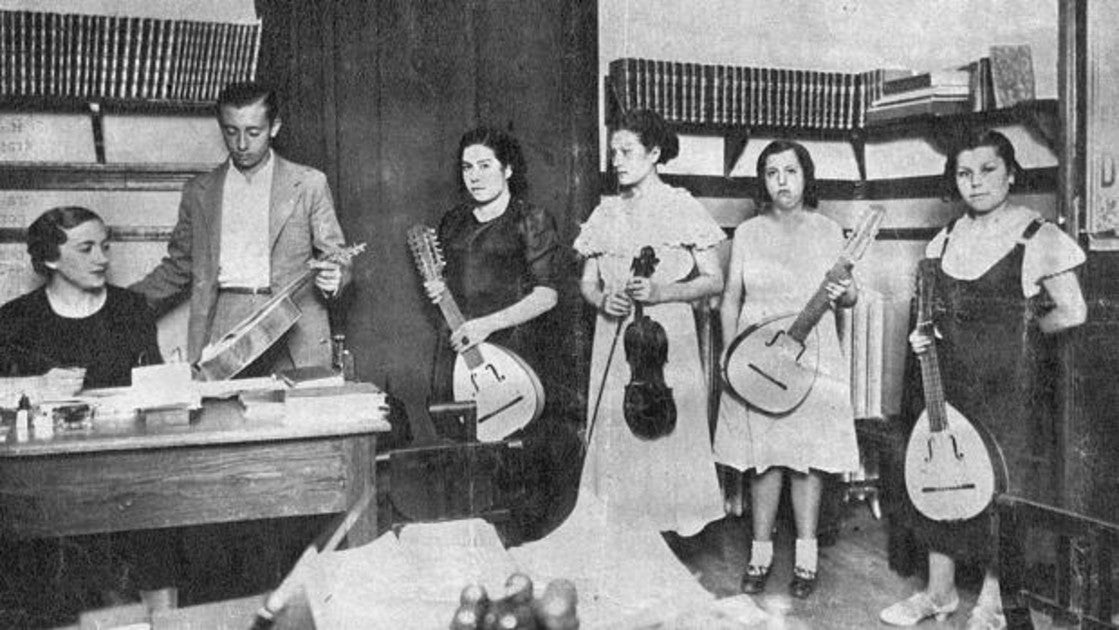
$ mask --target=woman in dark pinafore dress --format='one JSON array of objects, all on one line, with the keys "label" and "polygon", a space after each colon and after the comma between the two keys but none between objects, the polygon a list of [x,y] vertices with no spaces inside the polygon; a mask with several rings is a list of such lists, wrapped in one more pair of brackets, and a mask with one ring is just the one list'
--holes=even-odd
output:
[{"label": "woman in dark pinafore dress", "polygon": [[[1009,141],[998,132],[989,131],[969,138],[949,155],[945,171],[946,184],[967,203],[968,212],[942,230],[927,246],[926,257],[935,259],[933,316],[946,400],[974,424],[985,426],[1000,447],[1009,473],[1009,493],[1048,503],[1055,499],[1056,387],[1059,371],[1053,334],[1083,323],[1087,312],[1074,269],[1085,261],[1084,254],[1070,237],[1029,209],[1009,203],[1009,190],[1021,171]],[[927,588],[881,612],[882,622],[908,627],[929,616],[944,618],[959,606],[955,575],[956,562],[974,562],[986,568],[982,589],[967,626],[971,630],[1006,627],[992,555],[991,508],[968,520],[948,523],[922,517],[908,502],[902,510],[917,539],[929,547],[929,580]],[[923,353],[934,340],[916,329],[909,337],[914,353]]]}]

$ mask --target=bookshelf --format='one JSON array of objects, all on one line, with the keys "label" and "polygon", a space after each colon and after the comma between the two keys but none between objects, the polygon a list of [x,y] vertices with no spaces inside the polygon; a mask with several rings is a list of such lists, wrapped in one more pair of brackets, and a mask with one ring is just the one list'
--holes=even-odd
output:
[{"label": "bookshelf", "polygon": [[630,107],[644,107],[656,110],[678,134],[723,138],[723,177],[729,179],[733,167],[753,136],[778,137],[800,140],[835,140],[848,142],[852,146],[859,175],[855,193],[862,195],[867,187],[866,150],[867,141],[922,136],[944,153],[954,137],[972,126],[1024,123],[1055,151],[1059,148],[1059,102],[1054,99],[1023,102],[1006,108],[951,114],[923,114],[882,121],[868,121],[866,114],[870,103],[880,94],[884,77],[880,71],[857,73],[826,73],[813,71],[723,67],[622,58],[612,63],[605,84],[607,122],[614,120]]}]

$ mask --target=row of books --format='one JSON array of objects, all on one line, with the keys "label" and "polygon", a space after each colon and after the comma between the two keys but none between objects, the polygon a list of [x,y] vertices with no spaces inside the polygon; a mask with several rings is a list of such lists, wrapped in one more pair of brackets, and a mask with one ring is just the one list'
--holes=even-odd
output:
[{"label": "row of books", "polygon": [[260,43],[260,22],[223,23],[102,15],[70,14],[7,10],[0,12],[0,97],[31,96],[187,101],[213,101],[227,82],[254,79]]},{"label": "row of books", "polygon": [[877,94],[882,78],[881,71],[854,73],[705,64],[631,58],[623,58],[610,62],[608,82],[612,96],[623,111],[638,108],[657,110],[668,122],[689,124],[738,125],[850,130],[864,125],[866,109],[871,97]]},{"label": "row of books", "polygon": [[871,102],[866,118],[871,122],[885,121],[921,114],[943,115],[1005,108],[1035,98],[1035,86],[1030,48],[1024,45],[991,46],[989,55],[958,68],[919,73],[887,80],[882,85],[882,94]]}]

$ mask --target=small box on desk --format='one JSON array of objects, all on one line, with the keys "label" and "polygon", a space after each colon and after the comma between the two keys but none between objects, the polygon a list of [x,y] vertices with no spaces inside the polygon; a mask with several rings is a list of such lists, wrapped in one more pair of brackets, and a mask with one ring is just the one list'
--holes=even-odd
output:
[{"label": "small box on desk", "polygon": [[386,394],[376,386],[370,383],[346,383],[339,387],[315,387],[294,389],[286,392],[284,405],[286,420],[295,422],[304,421],[316,421],[322,418],[335,418],[346,417],[354,419],[381,418],[387,410]]}]

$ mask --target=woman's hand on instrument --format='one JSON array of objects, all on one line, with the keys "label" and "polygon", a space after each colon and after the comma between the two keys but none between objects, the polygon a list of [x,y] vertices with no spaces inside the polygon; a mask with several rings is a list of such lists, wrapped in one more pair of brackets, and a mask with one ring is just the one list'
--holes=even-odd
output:
[{"label": "woman's hand on instrument", "polygon": [[336,296],[341,287],[342,275],[341,264],[325,260],[312,260],[307,263],[310,268],[319,270],[315,276],[314,281],[315,285],[325,294],[332,296]]},{"label": "woman's hand on instrument", "polygon": [[924,327],[920,326],[912,331],[908,338],[911,348],[915,354],[921,355],[928,350],[934,341],[935,329],[931,335]]},{"label": "woman's hand on instrument", "polygon": [[494,331],[480,319],[474,319],[466,322],[450,334],[450,342],[455,351],[460,353],[485,341]]},{"label": "woman's hand on instrument", "polygon": [[849,289],[853,281],[851,277],[840,279],[827,281],[825,285],[825,290],[829,300],[833,304],[837,303]]},{"label": "woman's hand on instrument", "polygon": [[440,280],[428,280],[423,283],[423,285],[428,297],[432,303],[439,303],[443,298],[446,292],[446,285],[444,281]]},{"label": "woman's hand on instrument", "polygon": [[628,316],[632,308],[632,299],[624,292],[605,292],[600,303],[600,309],[607,315],[613,317],[623,317]]},{"label": "woman's hand on instrument", "polygon": [[661,301],[661,292],[659,286],[648,278],[640,277],[635,277],[628,280],[626,287],[626,293],[635,300],[648,304],[654,304]]}]

